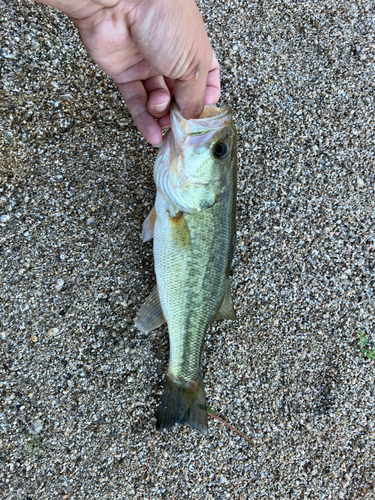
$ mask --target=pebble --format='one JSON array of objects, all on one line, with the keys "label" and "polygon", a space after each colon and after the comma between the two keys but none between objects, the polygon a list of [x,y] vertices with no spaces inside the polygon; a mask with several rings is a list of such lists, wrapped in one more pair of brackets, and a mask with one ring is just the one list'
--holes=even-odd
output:
[{"label": "pebble", "polygon": [[31,434],[38,435],[43,429],[43,424],[40,420],[36,420],[29,429],[29,433]]},{"label": "pebble", "polygon": [[55,287],[57,291],[61,291],[64,285],[65,281],[62,279],[58,279],[56,284]]},{"label": "pebble", "polygon": [[52,337],[57,335],[57,334],[59,330],[59,329],[55,327],[56,328],[50,328],[47,333],[48,335]]}]

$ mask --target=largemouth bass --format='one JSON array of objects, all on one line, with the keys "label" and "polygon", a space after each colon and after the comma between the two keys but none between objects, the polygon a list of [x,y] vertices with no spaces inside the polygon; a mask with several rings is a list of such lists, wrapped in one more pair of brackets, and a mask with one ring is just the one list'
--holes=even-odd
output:
[{"label": "largemouth bass", "polygon": [[233,122],[230,108],[220,109],[212,105],[206,106],[200,118],[187,120],[183,118],[175,103],[171,110],[171,130],[165,135],[154,166],[154,178],[157,189],[155,205],[143,225],[143,241],[154,239],[154,262],[157,285],[138,312],[135,323],[140,331],[150,331],[167,322],[170,344],[170,355],[164,390],[157,412],[156,429],[170,428],[175,424],[187,425],[203,432],[207,431],[207,419],[205,393],[200,368],[204,337],[209,323],[217,319],[235,319],[228,278],[235,245],[236,177],[237,162],[236,151],[236,132]]}]

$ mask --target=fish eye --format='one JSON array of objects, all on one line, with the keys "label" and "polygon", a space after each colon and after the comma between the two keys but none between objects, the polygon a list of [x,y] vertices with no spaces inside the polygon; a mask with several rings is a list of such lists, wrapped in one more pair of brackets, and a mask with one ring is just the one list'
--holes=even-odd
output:
[{"label": "fish eye", "polygon": [[212,151],[215,158],[220,159],[224,158],[227,154],[229,149],[228,145],[224,142],[218,142],[213,146],[213,150]]}]

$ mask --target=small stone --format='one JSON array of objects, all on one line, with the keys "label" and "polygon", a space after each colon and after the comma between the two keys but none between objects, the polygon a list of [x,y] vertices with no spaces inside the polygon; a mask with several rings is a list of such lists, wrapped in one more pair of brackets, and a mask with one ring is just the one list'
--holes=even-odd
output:
[{"label": "small stone", "polygon": [[342,486],[344,489],[347,488],[350,483],[351,479],[351,478],[349,474],[345,474],[344,479],[345,479],[342,484]]},{"label": "small stone", "polygon": [[0,222],[4,222],[2,223],[9,221],[10,219],[10,215],[8,214],[4,215],[3,214],[0,218]]},{"label": "small stone", "polygon": [[365,184],[363,180],[359,177],[357,179],[357,183],[359,187],[364,187]]},{"label": "small stone", "polygon": [[33,343],[34,341],[34,343],[38,341],[38,337],[34,335],[33,334],[30,338]]},{"label": "small stone", "polygon": [[58,328],[54,327],[55,328],[50,328],[47,333],[48,335],[52,337],[56,335],[58,332]]},{"label": "small stone", "polygon": [[57,283],[55,286],[56,290],[59,291],[63,288],[64,284],[65,283],[63,279],[59,279],[58,278]]},{"label": "small stone", "polygon": [[40,433],[42,431],[43,427],[42,421],[38,420],[33,423],[33,424],[29,429],[29,433],[36,435]]},{"label": "small stone", "polygon": [[86,220],[86,224],[89,225],[95,222],[95,217],[91,217]]},{"label": "small stone", "polygon": [[0,339],[4,341],[6,340],[6,335],[7,337],[8,333],[9,332],[3,331],[1,332],[0,333]]}]

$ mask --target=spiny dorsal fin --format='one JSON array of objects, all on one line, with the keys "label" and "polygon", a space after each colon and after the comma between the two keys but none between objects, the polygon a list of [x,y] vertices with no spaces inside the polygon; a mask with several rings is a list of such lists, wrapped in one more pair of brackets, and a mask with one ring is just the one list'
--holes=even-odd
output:
[{"label": "spiny dorsal fin", "polygon": [[156,219],[156,212],[155,207],[153,207],[144,222],[142,228],[142,237],[143,243],[152,239],[154,235],[154,227]]},{"label": "spiny dorsal fin", "polygon": [[224,292],[223,298],[221,303],[216,313],[213,318],[213,322],[215,320],[229,319],[234,320],[236,319],[236,315],[233,304],[230,289],[229,280],[227,279]]},{"label": "spiny dorsal fin", "polygon": [[151,331],[157,328],[166,322],[162,310],[159,296],[157,286],[155,286],[151,293],[146,300],[139,310],[135,319],[135,325],[140,331],[145,332]]}]

